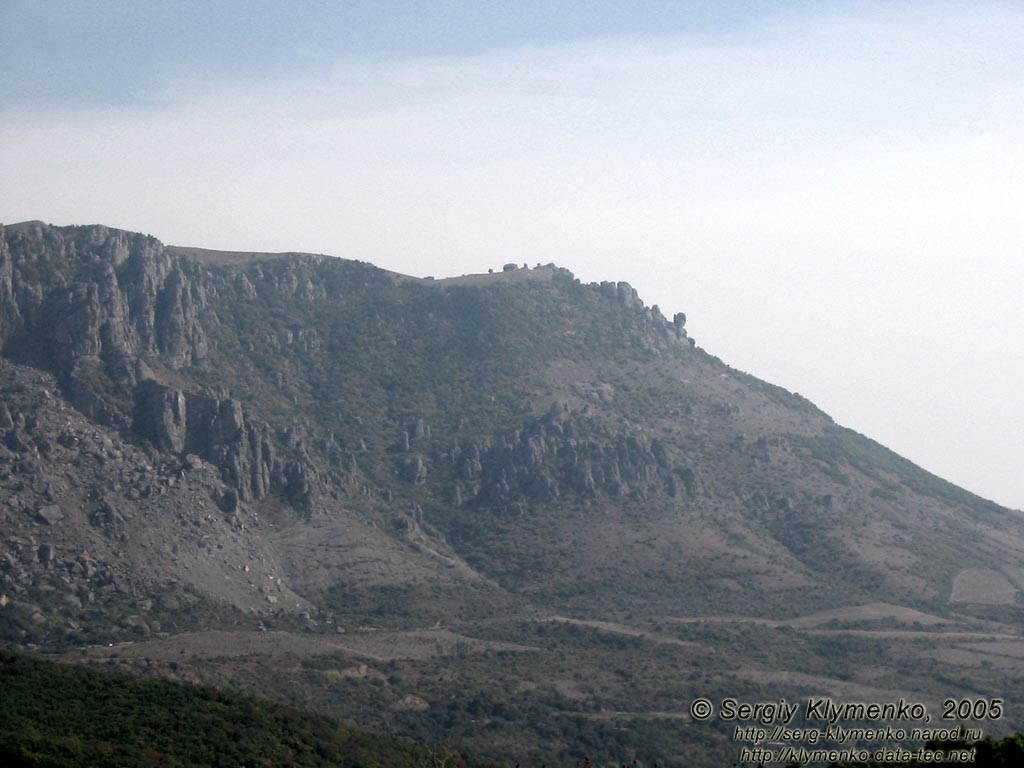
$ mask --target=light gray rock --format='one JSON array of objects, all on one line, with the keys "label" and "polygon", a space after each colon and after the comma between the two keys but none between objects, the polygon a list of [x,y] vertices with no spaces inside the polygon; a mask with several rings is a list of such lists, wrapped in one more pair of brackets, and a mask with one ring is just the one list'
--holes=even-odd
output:
[{"label": "light gray rock", "polygon": [[40,523],[51,526],[55,525],[61,521],[64,516],[62,511],[58,505],[46,505],[38,509],[36,513],[37,518]]}]

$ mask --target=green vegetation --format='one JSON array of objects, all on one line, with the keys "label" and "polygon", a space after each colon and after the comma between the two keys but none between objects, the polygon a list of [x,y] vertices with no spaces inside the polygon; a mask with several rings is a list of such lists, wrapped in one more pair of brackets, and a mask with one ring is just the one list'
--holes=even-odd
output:
[{"label": "green vegetation", "polygon": [[[989,736],[973,743],[959,742],[928,742],[925,749],[932,753],[968,750],[969,759],[966,763],[976,768],[1015,768],[1024,764],[1024,733],[1016,733],[1001,740],[996,740]],[[833,768],[891,768],[923,768],[928,765],[937,768],[952,768],[965,765],[963,760],[950,761],[942,759],[923,760],[915,759],[908,762],[862,762],[833,764]]]},{"label": "green vegetation", "polygon": [[[83,611],[63,599],[61,594],[55,590],[29,587],[23,600],[0,611],[0,644],[40,645],[52,652],[81,646],[143,640],[153,632],[181,632],[220,626],[254,629],[259,625],[259,618],[201,594],[191,587],[155,590],[145,599],[149,610],[143,610],[138,599],[117,593],[97,601],[88,611]],[[141,618],[140,614],[145,614],[145,628],[132,618]]]},{"label": "green vegetation", "polygon": [[[943,500],[951,504],[968,508],[982,519],[997,523],[1004,512],[1002,508],[924,470],[873,440],[847,428],[832,425],[820,437],[804,440],[813,457],[833,466],[845,462],[878,481],[890,493],[901,485],[924,495]],[[893,484],[889,478],[898,479],[898,484]]]},{"label": "green vegetation", "polygon": [[60,665],[21,655],[0,651],[0,763],[17,768],[67,768],[155,766],[186,768],[205,766],[309,766],[434,768],[436,757],[452,768],[470,765],[462,757],[447,750],[431,750],[359,730],[322,717],[236,695],[162,681],[142,680],[119,674]]}]

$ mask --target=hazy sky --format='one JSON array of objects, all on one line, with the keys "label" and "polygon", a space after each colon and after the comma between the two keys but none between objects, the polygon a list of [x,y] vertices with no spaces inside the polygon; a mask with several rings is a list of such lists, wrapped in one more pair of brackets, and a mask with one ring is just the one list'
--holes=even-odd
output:
[{"label": "hazy sky", "polygon": [[697,343],[736,367],[805,395],[837,419],[960,485],[1007,505],[1024,509],[1024,308],[1024,4],[1016,1],[928,2],[452,2],[63,2],[0,0],[0,222],[38,218],[58,224],[99,223],[152,233],[167,243],[218,248],[325,252],[420,276],[480,272],[507,262],[558,262],[585,280],[626,279],[667,314],[684,310]]}]

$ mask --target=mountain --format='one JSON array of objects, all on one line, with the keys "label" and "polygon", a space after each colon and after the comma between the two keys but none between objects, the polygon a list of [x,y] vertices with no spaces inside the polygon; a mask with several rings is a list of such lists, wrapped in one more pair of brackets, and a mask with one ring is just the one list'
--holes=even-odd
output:
[{"label": "mountain", "polygon": [[29,222],[0,227],[0,590],[0,635],[7,642],[268,695],[421,740],[453,742],[492,759],[552,760],[629,751],[651,762],[694,764],[694,744],[713,761],[730,750],[728,723],[690,721],[688,702],[699,694],[796,699],[813,691],[862,701],[911,696],[940,708],[945,696],[999,696],[1009,703],[997,730],[1020,722],[1024,527],[1021,516],[945,482],[830,418],[805,399],[729,367],[689,339],[682,313],[668,319],[626,283],[583,284],[564,268],[536,265],[447,279],[419,279],[324,255],[223,252],[163,245],[153,237],[99,226],[59,227]]}]

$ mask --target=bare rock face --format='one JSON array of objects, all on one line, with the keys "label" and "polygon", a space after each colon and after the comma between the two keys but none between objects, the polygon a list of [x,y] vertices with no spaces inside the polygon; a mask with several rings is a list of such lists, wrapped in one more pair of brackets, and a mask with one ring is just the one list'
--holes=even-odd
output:
[{"label": "bare rock face", "polygon": [[[643,498],[662,489],[674,495],[676,470],[672,467],[672,459],[664,444],[641,433],[618,432],[596,420],[572,411],[562,402],[552,407],[545,416],[524,424],[523,428],[495,436],[493,440],[471,442],[455,447],[441,458],[452,467],[450,496],[458,499],[458,504],[469,503],[486,506],[502,506],[510,503],[551,501],[568,494],[591,498],[601,496]],[[404,480],[412,480],[411,459],[406,459]]]},{"label": "bare rock face", "polygon": [[162,385],[154,381],[145,381],[138,389],[133,427],[136,433],[150,440],[158,449],[178,453],[185,449],[187,434],[187,406],[184,394],[178,389]]},{"label": "bare rock face", "polygon": [[[180,454],[186,451],[208,460],[221,470],[224,481],[236,490],[241,501],[264,500],[273,488],[275,475],[285,477],[284,468],[278,465],[267,424],[249,422],[246,418],[240,400],[190,393],[151,380],[143,383],[138,389],[133,425],[134,431],[162,450]],[[309,492],[308,485],[294,492],[298,496]],[[292,469],[291,475],[303,474]]]},{"label": "bare rock face", "polygon": [[0,228],[0,296],[4,297],[0,318],[0,345],[13,344],[16,352],[67,376],[82,360],[103,359],[109,363],[119,357],[152,354],[164,355],[173,368],[198,363],[204,358],[208,342],[198,314],[206,302],[207,289],[201,271],[173,256],[155,238],[96,226],[58,229],[37,222]]},{"label": "bare rock face", "polygon": [[[268,425],[246,418],[241,402],[226,396],[194,391],[167,382],[167,376],[155,373],[147,359],[172,372],[204,365],[210,345],[204,318],[216,281],[202,264],[184,258],[151,237],[97,226],[58,228],[33,222],[0,228],[0,346],[6,354],[52,371],[58,378],[66,398],[89,419],[146,440],[158,450],[175,454],[193,453],[214,464],[242,501],[259,501],[276,490],[301,508],[309,505],[318,491],[317,473],[299,458],[279,463]],[[307,267],[289,266],[268,276],[275,288],[311,300],[323,297],[323,290],[313,283]],[[320,342],[314,329],[288,333],[288,343],[300,342],[303,351],[317,350]],[[230,282],[248,298],[255,298],[255,286],[243,274]],[[5,405],[0,411],[0,430],[13,430],[15,425]]]},{"label": "bare rock face", "polygon": [[0,402],[0,431],[6,431],[14,428],[14,423],[13,418],[6,403],[1,401]]},{"label": "bare rock face", "polygon": [[221,469],[224,481],[237,490],[240,500],[251,501],[264,499],[274,488],[275,472],[280,472],[268,425],[262,423],[250,422],[245,415],[240,401],[230,398],[219,398],[189,393],[186,399],[191,426],[186,436],[186,443],[190,449],[209,460]]},{"label": "bare rock face", "polygon": [[172,270],[162,292],[157,296],[155,320],[156,341],[161,353],[168,359],[173,368],[181,368],[188,365],[201,363],[206,355],[207,343],[204,331],[198,317],[199,311],[205,304],[205,287],[201,279],[193,279],[199,275],[189,275],[179,264]]}]

